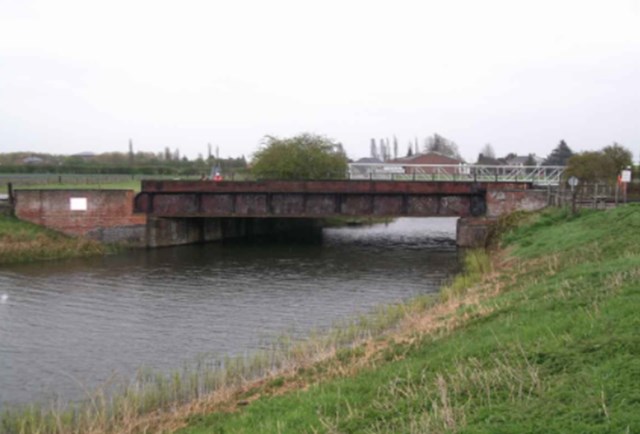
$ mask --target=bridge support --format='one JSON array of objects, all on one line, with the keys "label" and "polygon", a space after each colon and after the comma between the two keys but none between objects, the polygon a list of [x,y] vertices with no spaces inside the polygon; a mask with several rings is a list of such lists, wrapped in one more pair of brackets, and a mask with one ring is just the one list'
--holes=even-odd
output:
[{"label": "bridge support", "polygon": [[317,219],[273,218],[168,218],[149,217],[147,222],[146,241],[147,247],[155,247],[172,246],[233,239],[261,237],[266,236],[289,240],[308,239],[321,236],[321,225]]},{"label": "bridge support", "polygon": [[487,246],[492,227],[496,222],[497,218],[481,217],[470,218],[461,218],[457,220],[456,243],[459,247],[472,248],[483,248]]}]

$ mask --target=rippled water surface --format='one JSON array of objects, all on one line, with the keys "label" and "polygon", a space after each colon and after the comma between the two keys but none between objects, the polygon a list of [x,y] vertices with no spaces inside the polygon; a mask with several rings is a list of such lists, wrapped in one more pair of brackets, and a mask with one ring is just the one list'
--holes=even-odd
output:
[{"label": "rippled water surface", "polygon": [[457,253],[454,245],[455,219],[400,219],[388,225],[325,230],[322,243],[310,245],[290,244],[213,244],[130,252],[112,257],[34,264],[0,269],[0,404],[40,401],[55,395],[70,399],[82,398],[84,388],[90,389],[107,381],[115,374],[132,375],[141,365],[164,370],[177,368],[203,354],[215,357],[245,353],[263,347],[272,338],[283,333],[303,334],[314,328],[328,326],[337,320],[370,310],[377,305],[402,300],[417,294],[436,291],[442,281],[457,269]]}]

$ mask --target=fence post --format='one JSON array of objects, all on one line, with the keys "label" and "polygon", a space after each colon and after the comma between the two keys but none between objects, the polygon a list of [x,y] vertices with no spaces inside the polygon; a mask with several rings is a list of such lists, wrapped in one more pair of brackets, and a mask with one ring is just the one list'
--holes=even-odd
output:
[{"label": "fence post", "polygon": [[7,185],[8,194],[8,198],[10,206],[13,207],[14,203],[14,198],[13,187],[11,182],[10,181]]}]

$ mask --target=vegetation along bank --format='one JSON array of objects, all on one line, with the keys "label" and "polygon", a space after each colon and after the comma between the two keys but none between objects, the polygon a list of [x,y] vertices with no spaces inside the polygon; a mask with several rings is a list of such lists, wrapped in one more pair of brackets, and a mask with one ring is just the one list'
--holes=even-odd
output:
[{"label": "vegetation along bank", "polygon": [[113,252],[117,247],[102,244],[98,242],[82,238],[74,238],[29,222],[22,221],[14,217],[0,215],[0,265],[5,264],[33,261],[70,258],[104,254]]},{"label": "vegetation along bank", "polygon": [[277,358],[228,361],[213,379],[216,386],[203,393],[199,371],[158,379],[131,388],[110,400],[98,395],[86,406],[58,413],[35,409],[3,415],[1,427],[8,432],[177,432],[181,434],[220,433],[397,433],[454,432],[464,433],[567,432],[640,432],[640,320],[636,310],[640,304],[640,246],[637,235],[640,230],[640,205],[630,205],[607,211],[583,211],[575,216],[559,209],[531,215],[513,215],[503,221],[500,246],[490,253],[472,252],[466,256],[466,270],[435,298],[419,298],[401,306],[394,306],[335,330],[331,335],[283,347]]}]

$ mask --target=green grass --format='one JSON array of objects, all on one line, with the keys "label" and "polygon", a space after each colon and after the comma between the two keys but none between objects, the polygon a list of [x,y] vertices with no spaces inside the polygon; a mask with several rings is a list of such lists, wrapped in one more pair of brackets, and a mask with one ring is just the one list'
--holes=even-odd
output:
[{"label": "green grass", "polygon": [[14,186],[14,189],[81,189],[124,190],[133,190],[137,192],[141,190],[141,184],[139,180],[131,180],[133,181],[110,182],[102,182],[88,183],[84,182],[74,183],[58,183],[44,184],[22,185]]},{"label": "green grass", "polygon": [[59,175],[49,174],[32,174],[28,175],[22,174],[0,174],[0,193],[6,194],[8,191],[8,184],[11,183],[14,189],[131,189],[136,191],[140,191],[140,176],[122,175],[112,175],[90,174],[83,175],[71,174],[63,174]]},{"label": "green grass", "polygon": [[44,260],[58,259],[105,254],[115,250],[116,246],[107,246],[95,241],[79,238],[73,238],[28,222],[22,221],[14,217],[0,216],[0,265],[4,264]]},{"label": "green grass", "polygon": [[[640,291],[640,206],[630,205],[609,211],[585,212],[576,217],[558,210],[531,217],[524,226],[510,229],[502,239],[511,257],[488,277],[468,279],[477,289],[458,287],[445,301],[484,292],[498,295],[461,303],[453,315],[456,326],[418,335],[412,340],[391,345],[376,359],[357,373],[336,378],[312,377],[306,380],[307,388],[297,388],[276,397],[264,391],[263,396],[236,411],[221,411],[193,417],[181,434],[220,433],[414,433],[437,432],[482,433],[631,433],[640,432]],[[484,259],[479,258],[477,266],[482,270]]]}]

